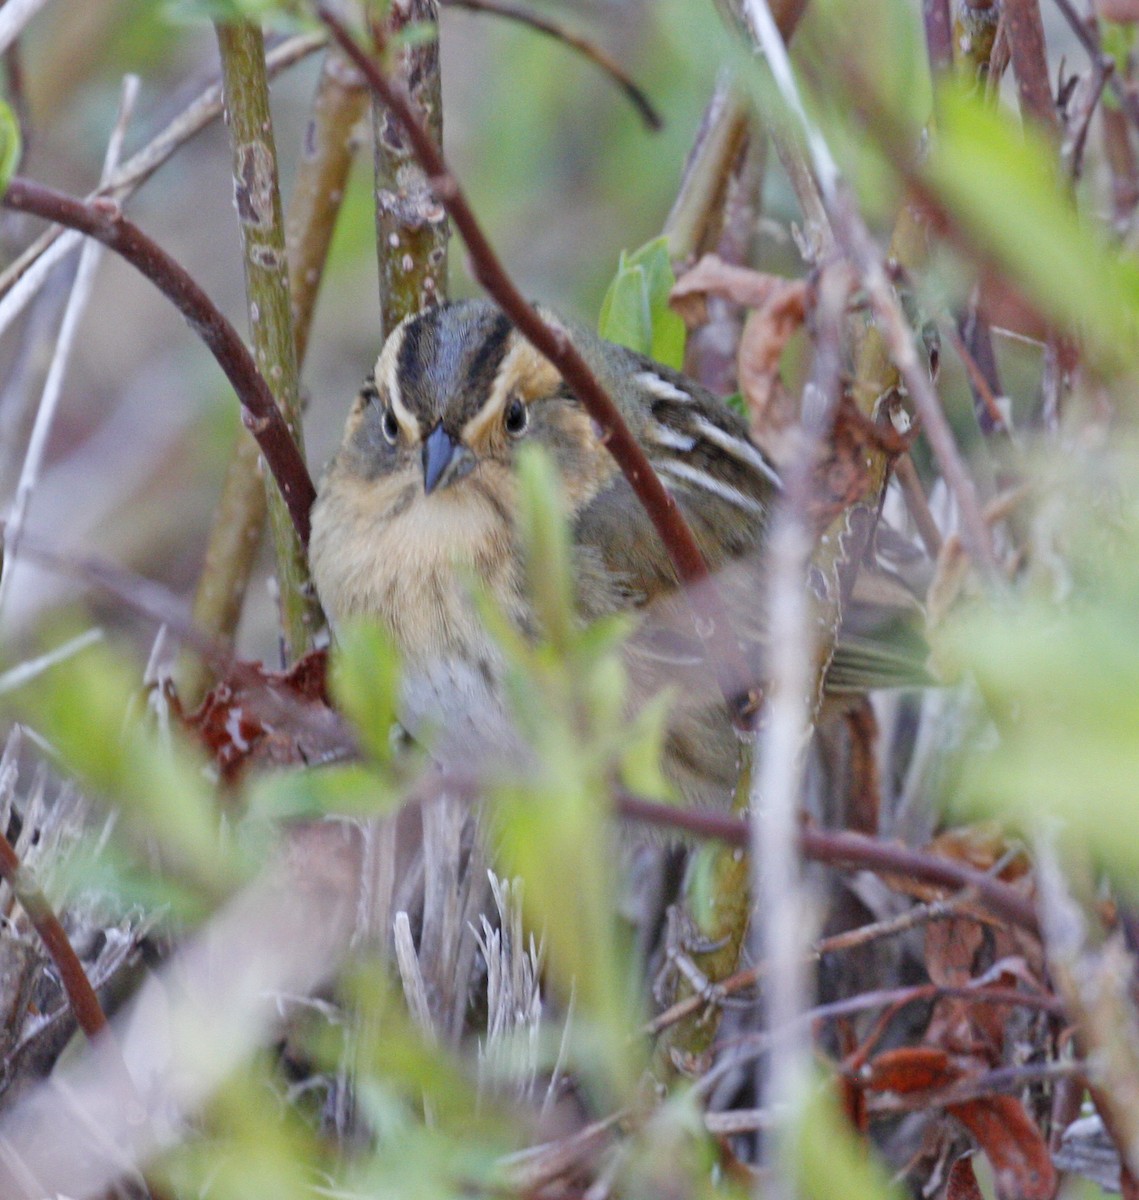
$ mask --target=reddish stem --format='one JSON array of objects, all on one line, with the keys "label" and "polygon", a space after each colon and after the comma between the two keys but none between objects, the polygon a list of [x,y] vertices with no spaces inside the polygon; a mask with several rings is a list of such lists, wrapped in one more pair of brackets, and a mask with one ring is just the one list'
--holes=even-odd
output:
[{"label": "reddish stem", "polygon": [[[879,874],[898,875],[957,889],[971,886],[992,911],[1011,923],[1038,934],[1038,922],[1033,904],[1019,892],[987,874],[945,858],[857,834],[808,828],[800,832],[800,850],[804,858],[836,866],[869,870]],[[617,799],[617,813],[622,817],[746,848],[749,844],[748,821],[732,814],[700,809],[680,808],[625,795]]]},{"label": "reddish stem", "polygon": [[13,177],[3,198],[3,207],[26,212],[79,231],[101,242],[131,263],[175,305],[206,344],[231,383],[243,407],[243,422],[257,441],[285,501],[302,544],[308,546],[309,514],[316,492],[306,466],[269,389],[239,334],[185,269],[133,223],[124,218],[117,203],[101,198],[87,202],[21,177]]},{"label": "reddish stem", "polygon": [[107,1020],[95,992],[63,927],[43,893],[30,882],[14,849],[6,837],[0,832],[0,876],[9,884],[42,941],[58,972],[70,1005],[80,1027],[89,1038],[93,1038],[106,1028]]}]

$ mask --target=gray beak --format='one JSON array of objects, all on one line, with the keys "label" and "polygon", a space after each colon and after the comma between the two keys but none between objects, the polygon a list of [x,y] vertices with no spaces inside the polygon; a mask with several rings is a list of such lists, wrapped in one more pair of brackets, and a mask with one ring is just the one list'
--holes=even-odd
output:
[{"label": "gray beak", "polygon": [[425,493],[429,494],[438,487],[444,487],[467,474],[474,464],[474,460],[469,450],[453,439],[438,422],[422,445],[422,457]]}]

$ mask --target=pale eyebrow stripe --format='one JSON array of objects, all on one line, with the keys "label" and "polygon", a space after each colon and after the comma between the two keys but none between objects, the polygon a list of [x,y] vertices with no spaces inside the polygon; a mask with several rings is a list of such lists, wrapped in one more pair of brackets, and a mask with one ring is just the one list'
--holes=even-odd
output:
[{"label": "pale eyebrow stripe", "polygon": [[384,393],[397,420],[412,441],[420,440],[421,434],[418,420],[403,402],[398,381],[398,364],[400,350],[403,344],[407,322],[414,318],[406,318],[387,340],[376,363],[374,373],[377,389]]}]

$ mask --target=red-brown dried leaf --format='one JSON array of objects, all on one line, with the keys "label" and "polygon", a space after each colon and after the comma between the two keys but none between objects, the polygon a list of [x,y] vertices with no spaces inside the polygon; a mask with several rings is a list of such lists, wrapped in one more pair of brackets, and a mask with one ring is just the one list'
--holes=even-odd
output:
[{"label": "red-brown dried leaf", "polygon": [[270,672],[257,662],[235,661],[228,676],[212,689],[195,712],[183,717],[184,723],[200,740],[217,765],[221,781],[233,785],[250,766],[275,767],[303,765],[351,751],[351,742],[340,719],[331,706],[326,683],[327,653],[321,649],[304,657],[287,672]]},{"label": "red-brown dried leaf", "polygon": [[904,1094],[949,1086],[960,1078],[961,1070],[944,1050],[931,1046],[897,1048],[881,1052],[869,1063],[863,1077],[866,1087],[874,1091]]},{"label": "red-brown dried leaf", "polygon": [[991,1163],[999,1196],[1008,1200],[1050,1200],[1057,1188],[1057,1176],[1046,1144],[1039,1130],[1018,1099],[1011,1096],[992,1096],[948,1107],[947,1111],[959,1120],[974,1138]]},{"label": "red-brown dried leaf", "polygon": [[669,306],[682,317],[689,329],[700,328],[707,320],[706,299],[710,294],[721,297],[746,308],[754,309],[763,306],[776,290],[790,281],[782,277],[727,263],[716,254],[709,253],[704,255],[695,265],[679,277],[670,294]]},{"label": "red-brown dried leaf", "polygon": [[944,1194],[945,1200],[983,1200],[983,1193],[976,1178],[971,1154],[956,1160],[950,1169],[946,1183]]},{"label": "red-brown dried leaf", "polygon": [[784,387],[780,374],[780,363],[788,342],[805,322],[808,298],[807,284],[801,280],[779,280],[763,303],[749,314],[740,339],[737,363],[739,385],[751,414],[751,431],[753,439],[778,463],[787,457],[786,440],[788,431],[798,420],[798,402]]}]

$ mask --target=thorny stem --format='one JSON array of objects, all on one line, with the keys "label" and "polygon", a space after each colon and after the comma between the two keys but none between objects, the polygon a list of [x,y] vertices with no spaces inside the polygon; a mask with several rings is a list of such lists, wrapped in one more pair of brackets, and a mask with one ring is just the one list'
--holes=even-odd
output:
[{"label": "thorny stem", "polygon": [[[474,275],[522,333],[559,371],[567,384],[601,429],[603,440],[649,516],[672,561],[681,582],[691,587],[701,584],[701,601],[707,620],[695,620],[697,632],[721,676],[729,670],[738,653],[726,614],[714,591],[703,556],[674,498],[663,486],[614,403],[570,339],[550,327],[527,301],[500,262],[432,137],[410,109],[407,99],[350,36],[337,17],[322,4],[318,14],[364,75],[379,98],[400,121],[416,155],[466,243]],[[727,684],[724,694],[731,698],[735,689]]]},{"label": "thorny stem", "polygon": [[495,15],[519,22],[538,32],[548,35],[577,51],[607,74],[616,85],[620,87],[647,127],[655,131],[663,128],[663,122],[646,94],[613,57],[586,37],[571,30],[561,23],[508,0],[441,0],[442,6]]},{"label": "thorny stem", "polygon": [[[240,227],[251,339],[254,355],[263,378],[268,382],[299,452],[304,456],[296,350],[291,315],[289,277],[262,31],[254,22],[239,21],[215,25],[222,67],[223,87],[233,159],[234,198]],[[267,479],[269,519],[274,541],[282,654],[287,665],[304,654],[322,619],[308,571],[305,550],[277,489]]]},{"label": "thorny stem", "polygon": [[234,388],[243,407],[243,422],[255,437],[282,494],[302,544],[308,544],[309,513],[316,494],[306,466],[271,393],[240,336],[184,268],[123,215],[115,202],[97,199],[88,203],[22,177],[13,177],[2,200],[4,207],[32,214],[79,231],[102,242],[132,264],[179,309],[210,350]]}]

